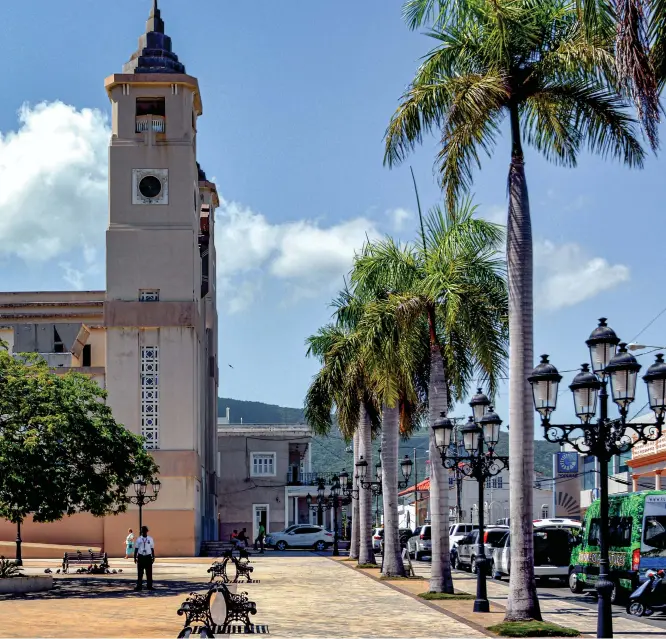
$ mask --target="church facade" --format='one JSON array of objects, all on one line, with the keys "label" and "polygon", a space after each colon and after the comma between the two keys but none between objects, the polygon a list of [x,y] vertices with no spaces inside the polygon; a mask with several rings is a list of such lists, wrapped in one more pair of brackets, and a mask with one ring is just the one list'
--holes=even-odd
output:
[{"label": "church facade", "polygon": [[[161,491],[156,501],[144,508],[143,521],[150,527],[161,556],[196,555],[202,542],[217,538],[217,450],[218,328],[216,304],[214,226],[217,192],[197,163],[197,122],[203,111],[197,78],[189,75],[174,52],[155,0],[138,48],[119,74],[110,75],[104,83],[112,108],[112,133],[109,148],[109,216],[106,237],[106,291],[0,293],[0,336],[13,352],[40,352],[56,372],[78,371],[90,376],[108,391],[108,401],[118,422],[146,439],[146,445],[160,468]],[[23,524],[24,557],[41,555],[38,544],[48,544],[51,557],[53,544],[65,547],[102,547],[112,556],[124,555],[123,542],[129,528],[138,529],[138,511],[134,509],[117,516],[97,518],[82,513],[51,524]],[[13,541],[17,530],[6,522],[0,522],[0,542]]]}]

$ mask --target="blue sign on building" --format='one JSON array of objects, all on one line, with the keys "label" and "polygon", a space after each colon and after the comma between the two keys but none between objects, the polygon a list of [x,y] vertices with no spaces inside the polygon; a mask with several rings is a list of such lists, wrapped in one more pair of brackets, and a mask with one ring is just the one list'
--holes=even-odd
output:
[{"label": "blue sign on building", "polygon": [[559,476],[574,476],[578,474],[579,457],[577,452],[566,451],[568,452],[561,452],[557,453],[557,472]]}]

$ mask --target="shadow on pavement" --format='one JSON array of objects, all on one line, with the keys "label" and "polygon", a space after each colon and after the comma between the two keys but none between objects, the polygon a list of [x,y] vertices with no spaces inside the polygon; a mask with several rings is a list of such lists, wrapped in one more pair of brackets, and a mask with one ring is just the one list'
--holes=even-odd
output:
[{"label": "shadow on pavement", "polygon": [[[135,580],[125,579],[83,577],[77,578],[54,579],[54,586],[52,590],[44,592],[39,592],[16,595],[0,595],[0,601],[15,600],[46,600],[66,598],[97,599],[111,598],[166,597],[189,594],[190,592],[207,590],[209,582],[201,580],[196,581],[182,580],[155,581],[155,590],[151,591],[144,590],[140,592],[134,592]],[[241,591],[244,584],[237,584]]]}]

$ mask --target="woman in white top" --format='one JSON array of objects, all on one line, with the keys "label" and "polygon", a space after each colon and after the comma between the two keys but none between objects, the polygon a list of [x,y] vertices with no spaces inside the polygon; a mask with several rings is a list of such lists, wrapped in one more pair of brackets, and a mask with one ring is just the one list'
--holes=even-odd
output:
[{"label": "woman in white top", "polygon": [[132,529],[129,529],[128,534],[125,541],[126,545],[125,559],[133,558],[134,552],[134,543],[135,537],[133,533]]}]

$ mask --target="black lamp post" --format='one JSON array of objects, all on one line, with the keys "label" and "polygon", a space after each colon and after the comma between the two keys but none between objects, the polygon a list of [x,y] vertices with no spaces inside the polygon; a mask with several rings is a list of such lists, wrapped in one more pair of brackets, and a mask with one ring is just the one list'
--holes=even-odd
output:
[{"label": "black lamp post", "polygon": [[[637,376],[641,366],[606,322],[606,318],[601,318],[597,327],[586,342],[590,352],[591,368],[585,363],[569,387],[573,393],[575,412],[581,424],[554,425],[550,421],[551,413],[556,409],[559,383],[562,377],[544,354],[528,380],[532,386],[534,404],[541,417],[546,439],[551,442],[571,445],[579,453],[597,457],[600,469],[600,488],[599,575],[596,587],[598,594],[598,614],[597,637],[609,638],[613,637],[611,598],[614,585],[609,576],[609,553],[608,540],[609,516],[608,464],[612,457],[632,449],[637,443],[655,441],[660,437],[666,410],[666,365],[662,354],[657,354],[655,362],[643,377],[647,385],[649,404],[655,415],[655,423],[627,423],[628,408],[635,398]],[[619,420],[608,417],[608,381],[610,381],[612,400],[617,405],[620,415]],[[599,399],[599,417],[596,418]]]},{"label": "black lamp post", "polygon": [[[317,491],[316,504],[313,504],[313,498],[309,493],[306,497],[307,506],[311,509],[313,513],[317,513],[319,525],[322,525],[323,513],[326,510],[333,510],[334,522],[334,531],[333,556],[339,556],[339,547],[338,543],[339,539],[338,530],[338,508],[343,502],[340,496],[341,492],[341,484],[339,476],[334,476],[332,482],[331,488],[328,496],[325,495],[325,486],[323,478],[319,478]],[[346,472],[345,484],[349,478]]]},{"label": "black lamp post", "polygon": [[21,531],[21,523],[19,520],[17,523],[17,534],[15,542],[16,542],[16,553],[15,562],[17,566],[23,566],[22,557],[22,551],[21,544],[22,546]]},{"label": "black lamp post", "polygon": [[490,612],[490,605],[487,594],[487,560],[485,556],[484,531],[484,487],[486,479],[498,474],[509,467],[509,457],[495,455],[494,449],[498,441],[502,421],[490,405],[490,400],[479,390],[470,403],[473,413],[466,425],[458,431],[461,441],[456,437],[456,429],[453,421],[442,414],[433,425],[434,437],[444,467],[466,477],[471,477],[478,482],[478,498],[479,554],[476,560],[477,582],[477,591],[473,611],[478,612]]},{"label": "black lamp post", "polygon": [[161,482],[158,480],[151,480],[152,494],[146,494],[148,483],[141,477],[135,478],[134,485],[135,495],[129,497],[130,503],[138,505],[139,509],[139,534],[141,534],[142,522],[142,510],[144,505],[148,503],[153,502],[157,499],[161,486]]}]

